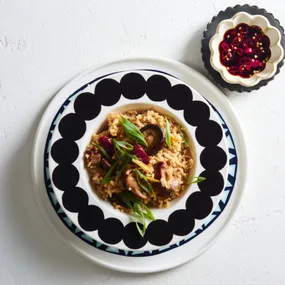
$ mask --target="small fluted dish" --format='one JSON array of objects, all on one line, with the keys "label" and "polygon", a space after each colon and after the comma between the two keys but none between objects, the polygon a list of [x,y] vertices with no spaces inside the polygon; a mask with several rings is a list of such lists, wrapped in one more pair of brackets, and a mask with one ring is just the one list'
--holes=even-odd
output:
[{"label": "small fluted dish", "polygon": [[[266,85],[275,78],[275,76],[279,73],[281,68],[284,64],[285,52],[284,54],[285,46],[285,39],[284,30],[279,21],[274,16],[274,15],[259,7],[246,4],[244,5],[237,5],[233,7],[229,7],[215,15],[207,25],[203,33],[201,52],[204,65],[212,80],[221,87],[225,88],[232,91],[243,92],[250,92],[254,90],[257,90]],[[263,60],[262,62],[262,67],[255,72],[260,73],[258,77],[257,74],[248,74],[251,80],[247,80],[249,85],[234,81],[244,81],[237,77],[242,77],[246,78],[246,76],[237,76],[237,74],[233,74],[229,81],[226,77],[223,77],[223,70],[219,63],[213,65],[211,59],[212,53],[210,42],[214,36],[218,34],[218,27],[221,22],[233,19],[239,13],[245,13],[249,15],[250,21],[256,17],[263,20],[267,20],[268,22],[265,21],[265,26],[276,29],[280,38],[280,42],[277,41],[282,48],[283,56],[275,55],[275,59],[271,54],[276,53],[269,48],[270,43],[268,46],[269,51],[265,59],[265,63],[272,61],[276,64],[272,67],[271,74],[268,73],[264,76],[266,72]],[[260,28],[260,31],[264,32],[261,28],[264,28],[263,23],[255,22]],[[228,63],[227,65],[222,59],[222,64],[226,65],[225,68],[230,67]],[[272,40],[271,46],[275,45],[273,38]],[[231,69],[228,73],[233,73]],[[236,66],[241,67],[237,63]],[[227,28],[230,29],[231,26]],[[250,26],[251,28],[255,26]],[[255,59],[254,54],[253,57]],[[252,59],[251,55],[250,59]]]},{"label": "small fluted dish", "polygon": [[[275,75],[277,68],[278,63],[283,59],[284,55],[284,51],[281,45],[281,34],[278,29],[271,25],[267,19],[263,16],[259,15],[251,15],[245,12],[236,13],[232,18],[221,21],[217,28],[216,33],[211,39],[209,43],[209,47],[211,52],[210,61],[213,68],[220,73],[221,77],[227,82],[231,84],[239,84],[248,87],[254,86],[258,84],[261,80],[269,79]],[[230,30],[235,28],[241,24],[245,24],[249,26],[255,26],[260,27],[265,36],[269,37],[269,42],[270,56],[267,61],[263,63],[265,67],[261,72],[257,72],[251,75],[247,78],[238,75],[234,75],[229,72],[229,67],[227,67],[221,63],[221,54],[219,46],[223,42],[225,33]],[[256,57],[258,55],[253,55]]]}]

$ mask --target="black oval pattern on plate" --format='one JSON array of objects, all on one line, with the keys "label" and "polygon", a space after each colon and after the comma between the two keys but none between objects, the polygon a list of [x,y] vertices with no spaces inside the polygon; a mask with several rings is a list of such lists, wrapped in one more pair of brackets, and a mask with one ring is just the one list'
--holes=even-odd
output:
[{"label": "black oval pattern on plate", "polygon": [[85,120],[91,120],[97,117],[101,110],[101,106],[100,102],[96,96],[94,94],[90,93],[82,93],[75,99],[74,106],[75,113],[82,119]]},{"label": "black oval pattern on plate", "polygon": [[211,171],[205,170],[207,171],[204,171],[199,175],[206,178],[207,179],[199,183],[198,184],[199,189],[206,194],[210,196],[215,196],[221,193],[224,187],[224,181],[223,177],[221,173],[217,171]]},{"label": "black oval pattern on plate", "polygon": [[77,169],[74,165],[70,165],[60,164],[54,170],[52,174],[52,180],[55,186],[59,189],[64,191],[71,188],[75,187],[79,180],[79,173]]},{"label": "black oval pattern on plate", "polygon": [[115,218],[109,218],[104,221],[104,223],[99,227],[98,231],[99,237],[105,242],[110,244],[114,244],[119,243],[122,239],[123,238],[124,226],[121,221]]},{"label": "black oval pattern on plate", "polygon": [[195,132],[195,134],[196,138],[200,145],[201,145],[205,147],[218,145],[222,138],[223,133],[221,128],[219,124],[215,121],[209,120],[209,121],[205,123],[198,126]]},{"label": "black oval pattern on plate", "polygon": [[55,162],[59,163],[60,164],[70,164],[74,162],[77,158],[79,154],[79,149],[77,145],[74,141],[72,141],[65,139],[59,139],[59,140],[55,142],[52,146],[51,151],[51,155]]},{"label": "black oval pattern on plate", "polygon": [[141,98],[145,93],[146,91],[146,84],[145,80],[142,75],[141,75],[137,73],[129,73],[125,75],[124,75],[120,83],[121,87],[121,91],[124,97],[128,99],[132,99],[132,100]]},{"label": "black oval pattern on plate", "polygon": [[132,249],[137,249],[143,247],[146,243],[147,241],[146,236],[142,237],[141,236],[138,232],[136,225],[134,222],[130,222],[132,223],[127,224],[124,229],[123,240],[126,246]]},{"label": "black oval pattern on plate", "polygon": [[102,105],[107,106],[111,106],[115,104],[119,101],[121,95],[120,84],[116,81],[113,79],[104,79],[98,83],[95,88],[95,95],[99,100]]},{"label": "black oval pattern on plate", "polygon": [[182,236],[189,234],[193,229],[195,225],[195,221],[193,217],[187,210],[177,210],[171,214],[168,219],[168,222],[173,234],[177,235]]},{"label": "black oval pattern on plate", "polygon": [[201,125],[208,121],[208,120],[210,116],[210,110],[208,106],[204,102],[200,101],[193,101],[187,106],[185,106],[184,113],[184,117],[187,123],[188,123],[193,126],[196,126]]},{"label": "black oval pattern on plate", "polygon": [[188,197],[186,204],[187,211],[196,219],[200,219],[199,220],[203,219],[209,215],[212,210],[213,207],[213,203],[211,198],[207,195],[202,192],[195,192]]},{"label": "black oval pattern on plate", "polygon": [[167,102],[170,107],[176,110],[182,110],[189,105],[192,101],[193,96],[191,91],[190,88],[185,85],[181,84],[174,85],[176,86],[171,87],[170,95],[167,98]]},{"label": "black oval pattern on plate", "polygon": [[59,131],[62,137],[66,139],[73,140],[75,141],[81,138],[84,134],[86,130],[86,124],[84,120],[83,120],[77,115],[73,113],[69,113],[71,114],[68,114],[62,118],[59,124]]},{"label": "black oval pattern on plate", "polygon": [[[223,189],[224,185],[223,176],[217,171],[223,168],[227,160],[227,155],[222,149],[216,146],[222,140],[222,130],[216,122],[209,120],[210,112],[208,105],[201,101],[192,101],[193,97],[191,89],[181,83],[172,87],[170,81],[161,75],[153,75],[146,82],[142,75],[135,73],[130,73],[123,76],[120,83],[112,79],[103,79],[95,86],[95,95],[88,93],[81,93],[74,102],[75,113],[70,113],[62,118],[58,127],[62,138],[55,142],[51,149],[51,156],[59,165],[53,170],[52,177],[53,182],[58,189],[65,191],[62,197],[63,207],[72,212],[78,212],[78,223],[85,231],[93,231],[98,230],[98,235],[103,242],[110,244],[115,244],[123,240],[126,246],[132,249],[142,248],[148,240],[152,245],[163,246],[170,243],[174,234],[182,236],[188,234],[194,229],[195,219],[202,219],[209,215],[213,207],[213,203],[210,197],[219,194]],[[113,218],[104,219],[104,213],[100,208],[94,205],[88,205],[88,196],[84,190],[76,186],[79,180],[78,170],[72,164],[77,158],[79,153],[78,146],[74,142],[82,137],[86,131],[86,121],[96,118],[101,110],[101,105],[112,106],[120,100],[121,92],[127,99],[137,99],[146,94],[153,101],[162,101],[166,100],[170,107],[177,110],[184,110],[184,117],[187,123],[193,126],[198,126],[195,134],[198,142],[205,147],[200,157],[201,163],[206,170],[199,175],[208,178],[197,185],[202,192],[195,192],[188,197],[186,204],[186,210],[182,209],[174,211],[169,217],[168,222],[163,220],[157,220],[150,223],[147,229],[146,235],[142,238],[137,231],[135,223],[131,222],[124,226],[120,220]]]},{"label": "black oval pattern on plate", "polygon": [[98,207],[94,205],[90,205],[81,209],[78,215],[78,220],[80,227],[87,231],[94,231],[96,230],[103,224],[104,220],[104,215],[102,210]]},{"label": "black oval pattern on plate", "polygon": [[213,147],[208,147],[204,149],[201,153],[200,160],[202,166],[207,170],[215,171],[220,170],[226,165],[227,161],[227,156],[224,150],[221,148],[217,146]]},{"label": "black oval pattern on plate", "polygon": [[74,188],[64,192],[62,198],[63,205],[68,211],[73,212],[79,212],[80,210],[88,205],[88,196],[86,192],[82,189],[78,187],[76,187]]},{"label": "black oval pattern on plate", "polygon": [[148,79],[146,85],[146,93],[150,100],[155,101],[162,101],[166,100],[169,95],[170,89],[171,91],[171,86],[170,81],[166,78],[160,75],[154,75],[149,78]]},{"label": "black oval pattern on plate", "polygon": [[162,220],[157,220],[153,221],[148,225],[146,234],[149,242],[154,245],[161,246],[168,244],[172,239],[173,235],[171,229],[169,225],[166,221]]}]

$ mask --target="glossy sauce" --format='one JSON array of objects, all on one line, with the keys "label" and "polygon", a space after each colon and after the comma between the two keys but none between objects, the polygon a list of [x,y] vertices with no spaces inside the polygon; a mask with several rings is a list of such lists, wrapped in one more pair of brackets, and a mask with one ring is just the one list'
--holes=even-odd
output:
[{"label": "glossy sauce", "polygon": [[224,36],[223,41],[219,44],[220,60],[221,64],[226,67],[229,73],[233,75],[238,76],[245,78],[249,78],[265,69],[266,63],[269,59],[271,55],[270,46],[270,39],[263,33],[262,29],[258,26],[250,26],[244,23],[238,25],[233,29],[227,30]]}]

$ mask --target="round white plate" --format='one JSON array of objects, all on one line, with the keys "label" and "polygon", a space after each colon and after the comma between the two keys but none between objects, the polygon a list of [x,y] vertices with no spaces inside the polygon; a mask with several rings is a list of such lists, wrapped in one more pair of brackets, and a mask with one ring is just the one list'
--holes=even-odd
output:
[{"label": "round white plate", "polygon": [[[208,248],[216,239],[235,211],[240,200],[244,186],[246,174],[246,160],[245,145],[238,120],[232,108],[222,92],[217,89],[210,81],[195,71],[180,63],[168,60],[149,58],[132,58],[118,61],[95,67],[85,72],[70,82],[58,93],[50,104],[42,118],[35,137],[32,164],[32,174],[34,182],[34,188],[38,203],[44,215],[51,226],[69,246],[86,257],[104,266],[117,270],[135,273],[154,272],[172,268],[196,257]],[[121,252],[95,242],[91,243],[87,236],[79,236],[76,228],[71,225],[69,219],[64,217],[61,207],[54,207],[57,203],[55,197],[46,195],[50,189],[45,189],[44,178],[44,148],[51,123],[56,113],[66,99],[66,94],[72,94],[81,86],[97,78],[114,72],[134,70],[143,70],[153,70],[169,74],[179,79],[197,90],[213,107],[220,118],[225,134],[228,138],[229,158],[233,162],[230,166],[230,172],[231,176],[226,185],[223,197],[209,220],[200,229],[173,248],[169,249],[161,249],[154,253],[150,251],[148,255],[134,252]]]}]

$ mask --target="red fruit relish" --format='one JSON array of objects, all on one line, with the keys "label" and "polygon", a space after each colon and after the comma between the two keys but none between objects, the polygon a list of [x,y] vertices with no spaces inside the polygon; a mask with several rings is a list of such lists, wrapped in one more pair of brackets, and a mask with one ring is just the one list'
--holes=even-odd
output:
[{"label": "red fruit relish", "polygon": [[234,28],[226,31],[224,35],[223,41],[219,44],[220,60],[221,64],[226,67],[229,73],[233,75],[239,76],[245,78],[249,78],[265,69],[266,63],[269,59],[271,55],[270,46],[270,39],[263,33],[262,29],[258,26],[250,26],[244,23],[241,23]]}]

